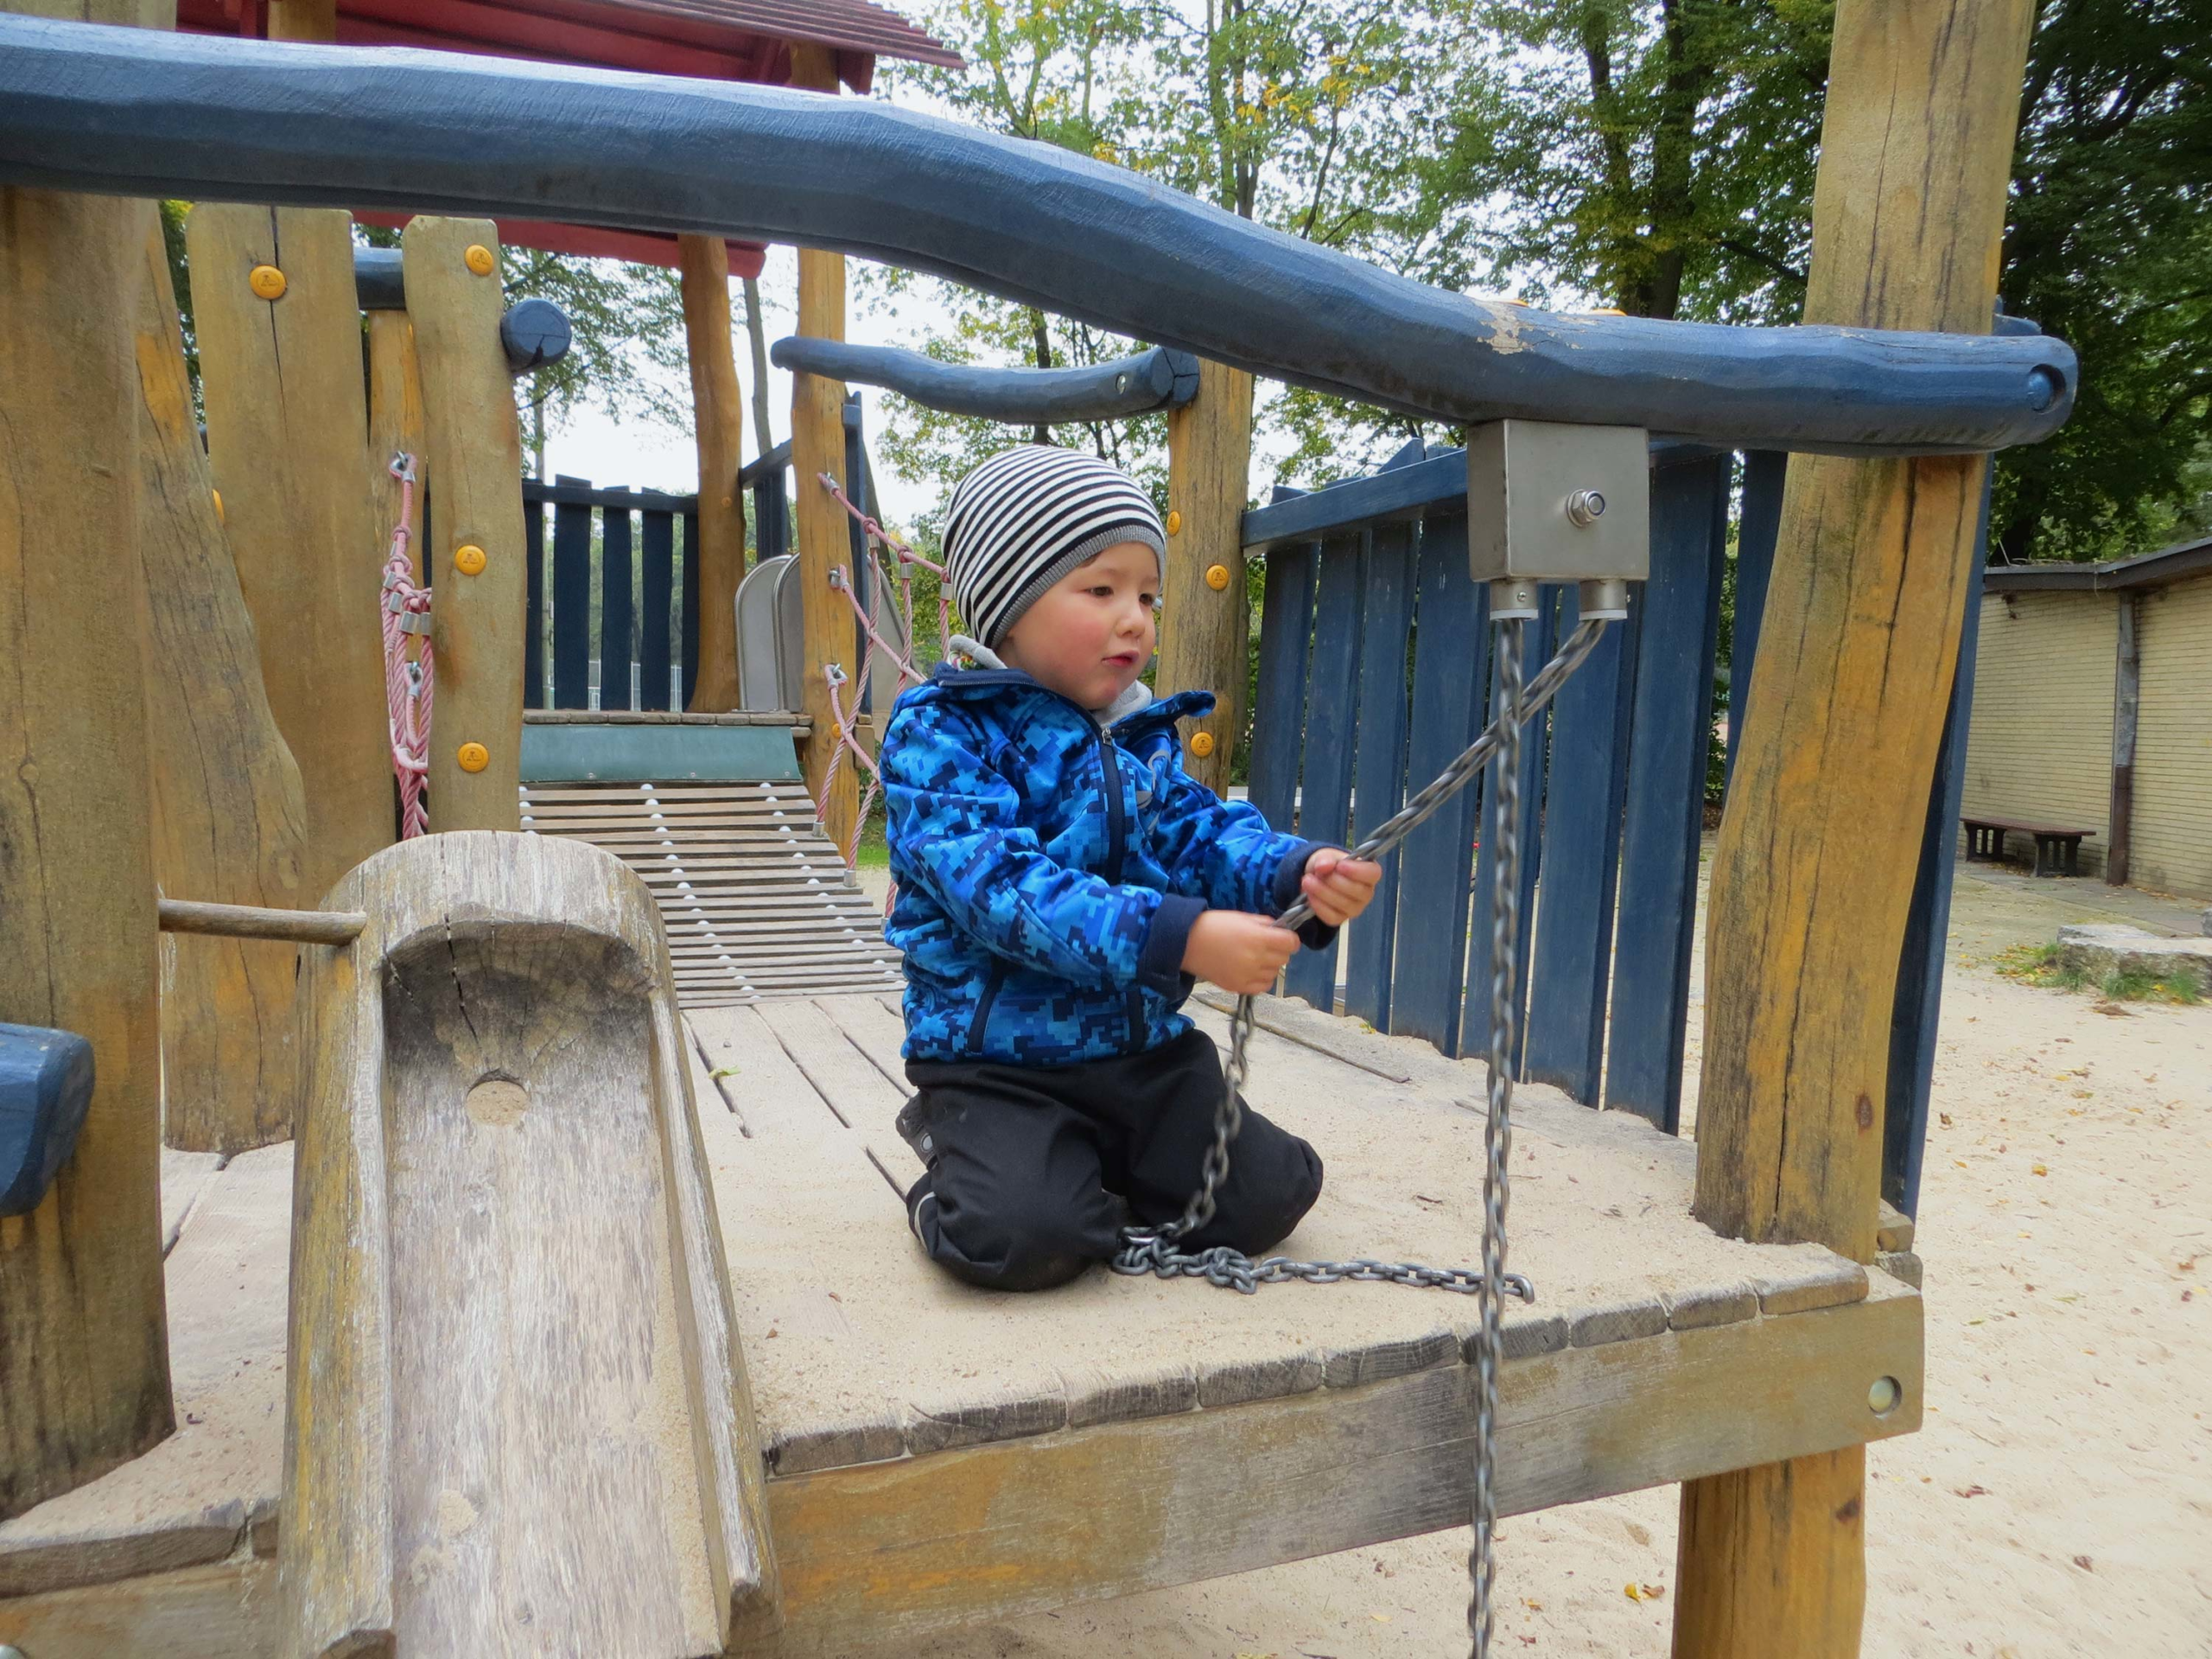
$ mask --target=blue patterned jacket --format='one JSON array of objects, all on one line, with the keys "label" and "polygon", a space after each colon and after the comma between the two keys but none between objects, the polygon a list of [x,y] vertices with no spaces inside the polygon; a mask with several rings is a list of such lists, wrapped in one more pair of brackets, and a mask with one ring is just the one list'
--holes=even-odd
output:
[{"label": "blue patterned jacket", "polygon": [[[1177,1011],[1193,985],[1180,966],[1192,922],[1208,907],[1276,914],[1294,899],[1313,843],[1274,832],[1255,808],[1222,801],[1182,771],[1176,720],[1211,711],[1211,694],[1190,691],[1149,704],[1105,730],[1080,706],[1013,669],[939,669],[931,681],[899,696],[885,729],[880,758],[886,791],[890,866],[898,893],[884,932],[905,955],[906,1058],[1053,1066],[1141,1052],[1178,1038],[1191,1026]],[[1309,923],[1308,944],[1325,945],[1333,931]]]}]

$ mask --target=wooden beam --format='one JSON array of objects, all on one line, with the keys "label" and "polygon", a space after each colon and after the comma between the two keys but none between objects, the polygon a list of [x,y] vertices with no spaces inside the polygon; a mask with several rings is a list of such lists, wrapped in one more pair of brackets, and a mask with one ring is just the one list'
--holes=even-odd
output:
[{"label": "wooden beam", "polygon": [[[300,882],[315,895],[394,836],[394,812],[379,623],[376,613],[374,480],[365,468],[366,416],[350,223],[346,212],[207,204],[194,208],[187,230],[211,467],[245,601],[252,617],[269,706],[300,770],[308,821]],[[282,293],[271,299],[255,290],[252,273],[264,266],[282,275]]]},{"label": "wooden beam", "polygon": [[1215,712],[1186,734],[1186,766],[1192,775],[1225,797],[1230,785],[1231,758],[1245,715],[1249,609],[1241,528],[1247,500],[1254,381],[1250,374],[1201,359],[1198,391],[1193,401],[1169,411],[1169,527],[1158,685],[1162,695],[1183,690],[1211,690],[1218,700]]},{"label": "wooden beam", "polygon": [[165,899],[158,902],[159,925],[163,932],[236,938],[264,939],[329,944],[348,944],[362,931],[366,918],[359,912],[290,909]]},{"label": "wooden beam", "polygon": [[[1760,1240],[1815,1240],[1863,1262],[1874,1255],[1891,1004],[1929,786],[1953,676],[1986,460],[1973,456],[1857,461],[1793,457],[1738,766],[1713,860],[1695,1213],[1723,1233]],[[1837,13],[1815,216],[1807,323],[1983,334],[1990,329],[2020,89],[2034,10],[2030,0],[1843,0]],[[1863,1465],[1849,1457],[1757,1467],[1684,1490],[1675,1646],[1684,1656],[1855,1655],[1864,1604]]]},{"label": "wooden beam", "polygon": [[496,229],[490,221],[423,216],[412,219],[403,234],[409,304],[421,375],[434,525],[416,563],[432,582],[435,692],[429,744],[429,811],[433,830],[518,830],[526,584],[520,437],[512,382],[498,334],[502,306]]},{"label": "wooden beam", "polygon": [[[844,486],[843,384],[796,372],[792,376],[791,441],[797,532],[804,620],[803,711],[811,721],[811,734],[801,747],[809,791],[823,804],[823,829],[841,849],[851,844],[858,804],[855,765],[849,754],[836,763],[834,782],[829,782],[840,741],[823,670],[834,663],[849,677],[845,700],[850,707],[849,677],[855,673],[854,620],[848,603],[829,585],[832,569],[851,563],[847,515],[818,482],[825,472]],[[798,328],[801,335],[842,340],[845,328],[845,271],[840,254],[801,246],[798,259]],[[831,49],[817,45],[793,43],[791,86],[835,95],[838,83]]]},{"label": "wooden beam", "polygon": [[267,38],[273,41],[294,41],[316,42],[333,42],[336,41],[337,0],[270,0],[267,11]]},{"label": "wooden beam", "polygon": [[[158,1196],[160,1054],[145,678],[135,634],[142,607],[136,532],[139,394],[130,334],[143,277],[143,213],[123,200],[0,188],[0,651],[10,683],[0,712],[0,1020],[72,1030],[93,1045],[96,1088],[73,1154],[35,1211],[0,1223],[0,1518],[92,1480],[159,1442],[172,1429]],[[132,6],[86,7],[96,21],[133,22]]]},{"label": "wooden beam", "polygon": [[[276,724],[262,677],[254,631],[213,496],[188,381],[164,238],[154,204],[137,208],[141,248],[133,310],[139,404],[137,526],[145,607],[145,647],[156,877],[161,890],[231,905],[298,906],[320,898],[302,880],[308,818],[300,772]],[[164,941],[161,1005],[164,1141],[180,1150],[233,1154],[289,1138],[298,1079],[296,950],[259,943]]]},{"label": "wooden beam", "polygon": [[[336,193],[364,209],[413,208],[429,199],[452,212],[770,238],[912,266],[1136,338],[1157,340],[1260,373],[1452,424],[1515,417],[1636,426],[1733,447],[1922,454],[1934,447],[1979,451],[2046,437],[2063,422],[2074,394],[2075,354],[2056,340],[1948,338],[1831,327],[1765,328],[1541,311],[1433,289],[1213,207],[1127,168],[868,99],[791,99],[781,89],[677,80],[453,53],[429,61],[369,46],[302,55],[270,43],[209,37],[93,38],[0,20],[0,178],[121,194],[322,201]],[[348,119],[332,123],[324,95],[342,72]]]},{"label": "wooden beam", "polygon": [[745,571],[745,508],[736,481],[741,464],[744,406],[735,362],[728,295],[729,273],[727,242],[721,238],[688,234],[677,238],[699,470],[698,511],[699,539],[699,568],[698,677],[688,708],[697,712],[724,712],[741,706],[734,595]]}]

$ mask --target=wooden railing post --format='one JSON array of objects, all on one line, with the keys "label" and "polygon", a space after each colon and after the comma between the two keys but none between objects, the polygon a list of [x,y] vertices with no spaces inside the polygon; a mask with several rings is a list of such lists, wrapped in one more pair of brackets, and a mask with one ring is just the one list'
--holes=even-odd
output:
[{"label": "wooden railing post", "polygon": [[[1865,1262],[1873,1256],[1893,988],[1952,675],[1986,463],[1983,456],[1860,461],[1793,456],[1743,738],[1713,861],[1707,938],[1707,1031],[1699,1116],[1696,1214],[1721,1232],[1757,1240],[1812,1240]],[[1838,6],[1815,216],[1807,322],[1979,334],[1989,330],[2012,146],[2033,9],[2030,0],[1845,0]],[[1863,1447],[1688,1482],[1683,1489],[1675,1650],[1688,1656],[1856,1654],[1865,1600]]]},{"label": "wooden railing post", "polygon": [[[300,772],[271,714],[250,617],[214,499],[195,419],[164,239],[153,203],[137,207],[141,242],[133,305],[140,416],[137,463],[138,555],[143,575],[156,879],[167,895],[231,904],[290,907],[316,901],[303,876],[308,822]],[[299,1078],[296,950],[257,940],[165,940],[161,1009],[164,1141],[183,1151],[237,1153],[289,1138]]]},{"label": "wooden railing post", "polygon": [[[843,385],[798,372],[792,377],[791,446],[795,512],[804,613],[803,709],[812,723],[802,753],[809,791],[820,802],[841,742],[824,675],[824,665],[836,664],[849,677],[843,697],[850,707],[855,630],[849,605],[829,585],[832,568],[850,563],[845,512],[823,488],[817,475],[826,473],[844,483]],[[798,331],[804,337],[842,340],[845,324],[845,278],[842,256],[801,247],[798,258]],[[841,849],[850,844],[858,804],[855,766],[849,754],[836,766],[836,776],[823,815],[823,829]],[[838,85],[832,51],[824,46],[793,44],[791,86],[835,94]]]},{"label": "wooden railing post", "polygon": [[677,238],[699,469],[698,500],[699,557],[698,678],[689,703],[693,712],[734,711],[741,703],[734,596],[745,572],[745,508],[738,488],[744,409],[735,364],[728,297],[728,244],[721,237],[685,234]]},{"label": "wooden railing post", "polygon": [[378,557],[372,505],[383,480],[365,466],[367,439],[360,329],[349,216],[342,211],[207,204],[194,209],[187,226],[210,461],[242,592],[252,618],[269,705],[301,772],[309,826],[302,877],[315,894],[394,836],[394,805],[376,587]]},{"label": "wooden railing post", "polygon": [[1218,699],[1215,713],[1192,728],[1186,739],[1186,765],[1192,775],[1223,795],[1230,788],[1231,756],[1245,717],[1249,613],[1240,525],[1247,499],[1254,381],[1250,374],[1201,359],[1198,393],[1191,402],[1167,413],[1170,467],[1167,555],[1158,683],[1161,694],[1188,689],[1211,690]]},{"label": "wooden railing post", "polygon": [[409,307],[422,383],[433,528],[418,550],[417,569],[432,584],[435,697],[429,740],[429,811],[433,830],[518,830],[526,588],[519,429],[511,378],[498,334],[503,303],[498,273],[498,237],[493,221],[417,216],[403,232]]},{"label": "wooden railing post", "polygon": [[[35,1210],[0,1221],[0,1520],[97,1478],[160,1441],[172,1429],[158,1195],[160,1050],[145,678],[135,635],[141,608],[136,527],[139,392],[130,341],[143,257],[143,209],[123,199],[0,188],[0,650],[10,685],[0,715],[0,1021],[65,1028],[93,1047],[94,1092],[72,1156]],[[95,22],[142,22],[139,7],[116,0],[83,9]]]}]

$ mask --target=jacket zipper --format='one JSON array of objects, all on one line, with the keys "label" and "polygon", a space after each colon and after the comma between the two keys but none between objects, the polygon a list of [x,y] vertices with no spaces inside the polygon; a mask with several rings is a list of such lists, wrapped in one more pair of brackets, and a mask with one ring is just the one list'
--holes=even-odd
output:
[{"label": "jacket zipper", "polygon": [[[1107,798],[1109,837],[1108,881],[1118,887],[1122,881],[1126,856],[1127,829],[1122,798],[1122,781],[1109,732],[1099,728],[1096,733],[1103,777]],[[1133,1053],[1142,1048],[1143,1012],[1141,988],[1133,983],[1125,993],[1124,1011],[1127,1028],[1123,1052]]]},{"label": "jacket zipper", "polygon": [[982,1042],[988,1018],[1007,973],[1007,963],[1002,960],[995,960],[986,981],[985,988],[968,1031],[966,1046],[972,1054],[982,1052]]}]

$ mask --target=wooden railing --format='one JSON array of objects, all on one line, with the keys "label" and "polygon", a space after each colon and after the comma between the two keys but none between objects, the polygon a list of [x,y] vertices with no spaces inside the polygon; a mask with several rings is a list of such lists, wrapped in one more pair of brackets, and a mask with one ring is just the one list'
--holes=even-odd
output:
[{"label": "wooden railing", "polygon": [[668,710],[685,707],[697,678],[698,639],[697,496],[594,487],[586,480],[558,476],[551,484],[528,480],[523,486],[528,567],[524,696],[525,709]]}]

